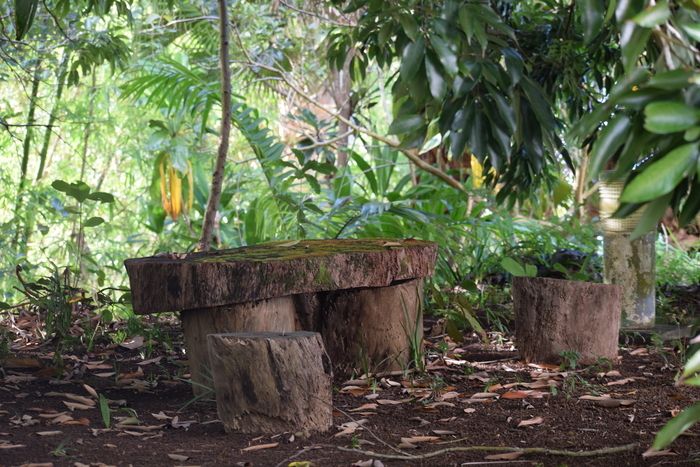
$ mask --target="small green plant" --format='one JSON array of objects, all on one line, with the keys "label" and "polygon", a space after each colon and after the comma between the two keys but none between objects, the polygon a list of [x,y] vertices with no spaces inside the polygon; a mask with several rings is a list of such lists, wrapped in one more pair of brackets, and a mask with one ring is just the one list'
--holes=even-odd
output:
[{"label": "small green plant", "polygon": [[361,446],[360,439],[358,435],[353,435],[351,439],[350,445],[352,449],[359,449]]},{"label": "small green plant", "polygon": [[503,268],[505,270],[514,276],[531,277],[537,277],[537,267],[531,264],[521,263],[511,257],[505,257],[501,260],[500,264]]},{"label": "small green plant", "polygon": [[68,456],[68,449],[66,445],[67,441],[64,440],[49,453],[55,457],[64,457]]},{"label": "small green plant", "polygon": [[571,350],[565,350],[558,353],[562,359],[560,366],[560,370],[565,371],[571,370],[572,371],[577,369],[581,356],[579,352]]},{"label": "small green plant", "polygon": [[98,404],[103,424],[105,428],[111,428],[111,410],[109,406],[108,400],[103,394],[99,394]]}]

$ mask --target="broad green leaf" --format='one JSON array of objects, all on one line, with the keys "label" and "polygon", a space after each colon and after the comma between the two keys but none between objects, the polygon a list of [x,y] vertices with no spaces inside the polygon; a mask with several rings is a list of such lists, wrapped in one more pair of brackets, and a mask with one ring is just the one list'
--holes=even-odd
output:
[{"label": "broad green leaf", "polygon": [[608,161],[626,141],[628,133],[632,125],[632,123],[628,116],[624,114],[618,114],[601,130],[591,150],[589,166],[589,180],[595,178],[603,168]]},{"label": "broad green leaf", "polygon": [[692,78],[698,74],[697,72],[678,69],[658,73],[651,78],[647,84],[652,87],[668,90],[674,90],[681,89],[687,86],[692,82]]},{"label": "broad green leaf", "polygon": [[696,41],[700,42],[700,22],[691,22],[689,23],[681,24],[680,26],[686,34]]},{"label": "broad green leaf", "polygon": [[636,203],[649,201],[671,192],[678,184],[685,175],[687,171],[695,162],[698,152],[698,143],[691,143],[675,148],[660,159],[650,164],[626,186],[620,198],[621,202],[630,203]]},{"label": "broad green leaf", "polygon": [[700,119],[700,112],[696,109],[690,107],[682,102],[671,101],[653,102],[644,108],[645,118],[645,129],[653,133],[661,134],[665,134],[683,131],[697,124]]},{"label": "broad green leaf", "polygon": [[603,24],[605,6],[603,0],[581,0],[576,4],[580,9],[584,27],[584,42],[587,44],[599,33]]},{"label": "broad green leaf", "polygon": [[684,135],[684,139],[689,142],[692,141],[697,140],[700,136],[700,126],[696,126],[690,128],[685,131]]},{"label": "broad green leaf", "polygon": [[4,310],[12,308],[13,307],[9,304],[5,302],[0,301],[0,310]]},{"label": "broad green leaf", "polygon": [[685,378],[692,376],[696,373],[700,373],[700,351],[695,351],[693,355],[689,358],[684,367],[683,376]]},{"label": "broad green leaf", "polygon": [[515,85],[519,83],[522,77],[524,65],[523,60],[519,53],[515,50],[511,48],[505,48],[501,50],[505,59],[505,63],[507,71],[511,79],[511,85]]},{"label": "broad green leaf", "polygon": [[430,57],[426,55],[425,62],[426,73],[428,80],[430,92],[434,99],[440,101],[444,98],[447,89],[447,85],[439,67],[434,63]]},{"label": "broad green leaf", "polygon": [[453,76],[458,72],[457,57],[454,44],[447,42],[438,36],[434,35],[429,38],[430,42],[438,56],[440,61],[448,73]]},{"label": "broad green leaf", "polygon": [[638,120],[629,131],[627,140],[618,157],[617,161],[616,168],[610,179],[615,180],[627,177],[637,162],[642,158],[648,156],[653,148],[653,140],[658,136],[643,130],[642,122]]},{"label": "broad green leaf", "polygon": [[411,15],[402,12],[399,16],[399,20],[406,35],[413,41],[415,41],[419,38],[420,34],[419,26],[415,20]]},{"label": "broad green leaf", "polygon": [[418,115],[398,115],[394,120],[389,127],[388,134],[399,135],[408,133],[415,130],[419,128],[423,125],[424,121],[422,116]]},{"label": "broad green leaf", "polygon": [[680,414],[673,418],[658,432],[651,449],[659,450],[663,449],[672,443],[677,437],[683,433],[693,425],[700,420],[700,403],[696,403],[682,411]]},{"label": "broad green leaf", "polygon": [[91,217],[84,222],[83,225],[85,227],[94,227],[100,225],[106,221],[103,218],[95,216],[96,217]]},{"label": "broad green leaf", "polygon": [[636,67],[638,58],[642,52],[646,47],[648,41],[651,34],[651,29],[638,26],[631,21],[627,21],[621,26],[620,40],[620,44],[622,51],[622,62],[625,70],[629,71]]},{"label": "broad green leaf", "polygon": [[321,186],[317,179],[313,176],[309,174],[305,174],[304,177],[307,181],[312,189],[318,195],[321,191]]},{"label": "broad green leaf", "polygon": [[639,25],[646,28],[652,28],[666,22],[671,15],[667,1],[660,1],[654,5],[651,5],[646,8],[640,13],[633,17],[632,20]]},{"label": "broad green leaf", "polygon": [[59,179],[60,180],[54,180],[51,185],[53,188],[60,192],[67,193],[71,190],[71,186],[69,183]]},{"label": "broad green leaf", "polygon": [[508,272],[514,276],[527,276],[526,271],[524,267],[517,261],[510,257],[504,257],[500,262],[501,266]]},{"label": "broad green leaf", "polygon": [[33,22],[36,12],[38,6],[39,0],[14,0],[15,23],[16,35],[16,40],[20,41],[29,30]]},{"label": "broad green leaf", "polygon": [[672,193],[671,193],[659,198],[648,204],[642,215],[638,224],[632,233],[630,239],[634,240],[642,236],[651,231],[655,231],[668,206],[671,199]]},{"label": "broad green leaf", "polygon": [[370,165],[364,160],[360,154],[353,152],[351,156],[352,158],[363,173],[369,184],[373,193],[377,194],[379,193],[377,181],[374,173]]},{"label": "broad green leaf", "polygon": [[421,37],[417,41],[409,43],[403,50],[400,71],[401,79],[405,81],[411,81],[416,75],[424,58],[425,52],[425,43]]},{"label": "broad green leaf", "polygon": [[88,199],[105,203],[111,203],[115,201],[115,199],[113,195],[109,193],[103,192],[92,192],[87,196],[87,200]]}]

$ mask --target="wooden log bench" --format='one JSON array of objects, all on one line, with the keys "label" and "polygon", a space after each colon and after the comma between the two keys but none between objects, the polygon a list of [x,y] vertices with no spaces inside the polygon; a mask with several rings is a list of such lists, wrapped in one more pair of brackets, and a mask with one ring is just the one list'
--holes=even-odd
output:
[{"label": "wooden log bench", "polygon": [[314,240],[274,242],[235,249],[184,255],[167,255],[125,260],[130,281],[133,307],[137,314],[180,311],[195,394],[199,387],[213,387],[208,363],[207,336],[211,334],[266,331],[275,332],[309,331],[320,332],[336,373],[347,374],[352,370],[368,371],[406,369],[411,359],[411,351],[422,341],[422,280],[433,273],[437,250],[435,243],[415,240],[345,239],[341,240]]}]

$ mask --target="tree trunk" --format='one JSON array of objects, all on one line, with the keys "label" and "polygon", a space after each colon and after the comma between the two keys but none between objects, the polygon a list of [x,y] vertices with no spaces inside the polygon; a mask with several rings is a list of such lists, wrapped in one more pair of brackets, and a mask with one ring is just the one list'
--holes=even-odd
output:
[{"label": "tree trunk", "polygon": [[[354,49],[351,49],[348,53],[342,68],[338,70],[334,69],[332,71],[331,93],[338,113],[346,120],[350,120],[353,113],[352,90],[352,81],[350,75],[350,64],[354,54]],[[348,153],[347,151],[349,136],[344,136],[338,143],[339,148],[336,161],[336,165],[339,169],[345,167],[348,162]],[[338,120],[338,135],[344,135],[348,133],[349,127],[343,120]]]},{"label": "tree trunk", "polygon": [[258,333],[212,334],[208,336],[209,355],[213,372],[219,418],[223,423],[227,432],[262,433],[302,432],[306,435],[316,431],[326,432],[332,425],[332,377],[329,359],[325,352],[321,336],[312,332],[296,332],[292,333]]},{"label": "tree trunk", "polygon": [[203,251],[209,250],[215,223],[218,206],[220,200],[223,182],[225,164],[228,151],[231,126],[231,80],[229,64],[229,30],[226,0],[218,0],[220,23],[219,27],[220,39],[221,94],[222,104],[221,138],[212,179],[212,185],[203,223],[202,232],[198,248]]},{"label": "tree trunk", "polygon": [[[33,126],[35,122],[35,116],[36,104],[40,82],[41,62],[39,61],[36,65],[34,72],[30,97],[26,131],[23,143],[23,154],[21,164],[21,171],[15,207],[16,227],[12,246],[16,249],[20,242],[21,221],[22,213],[24,206],[24,194],[27,177],[29,158],[33,133]],[[25,246],[27,242],[23,242]]]},{"label": "tree trunk", "polygon": [[522,358],[529,362],[560,363],[562,352],[578,352],[578,361],[583,364],[593,364],[600,358],[607,358],[614,361],[617,356],[621,311],[621,288],[613,285],[588,283],[547,278],[514,277],[512,288],[516,327],[516,345]]},{"label": "tree trunk", "polygon": [[284,332],[291,332],[300,329],[296,316],[294,301],[291,296],[271,299],[226,306],[181,311],[181,319],[187,352],[193,391],[195,395],[204,394],[208,388],[213,388],[212,374],[208,359],[206,335],[225,332],[257,332],[261,331]]}]

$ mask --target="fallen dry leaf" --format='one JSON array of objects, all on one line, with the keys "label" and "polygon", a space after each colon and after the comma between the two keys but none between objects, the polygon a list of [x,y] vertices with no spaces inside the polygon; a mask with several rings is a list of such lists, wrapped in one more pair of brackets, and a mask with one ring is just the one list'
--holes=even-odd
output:
[{"label": "fallen dry leaf", "polygon": [[533,391],[510,391],[503,393],[501,396],[502,399],[523,399],[528,397],[528,395]]},{"label": "fallen dry leaf", "polygon": [[532,418],[527,420],[523,420],[518,423],[517,427],[523,427],[537,425],[542,424],[545,420],[541,417],[534,417]]},{"label": "fallen dry leaf", "polygon": [[359,419],[361,420],[347,422],[337,427],[342,431],[335,434],[334,437],[345,436],[353,433],[369,420],[366,419]]},{"label": "fallen dry leaf", "polygon": [[95,389],[90,386],[86,384],[83,384],[83,388],[95,399],[99,399],[99,396]]},{"label": "fallen dry leaf", "polygon": [[380,460],[370,459],[371,460],[362,461],[358,461],[352,464],[350,464],[354,467],[384,467],[384,465]]},{"label": "fallen dry leaf", "polygon": [[278,446],[280,444],[277,442],[273,443],[272,443],[256,445],[250,446],[246,448],[241,449],[241,452],[251,452],[261,450],[274,448]]},{"label": "fallen dry leaf", "polygon": [[43,431],[37,432],[35,433],[39,436],[53,436],[58,435],[62,433],[62,431],[58,430],[55,430],[51,431]]},{"label": "fallen dry leaf", "polygon": [[89,410],[95,407],[93,406],[95,405],[90,405],[73,402],[67,401],[62,401],[64,405],[66,405],[71,411],[78,410]]},{"label": "fallen dry leaf", "polygon": [[635,381],[643,378],[639,378],[629,377],[619,380],[611,381],[607,383],[606,382],[606,386],[610,386],[623,385],[634,382]]},{"label": "fallen dry leaf", "polygon": [[457,433],[451,430],[443,430],[435,429],[431,431],[431,432],[439,436],[450,435],[454,435]]},{"label": "fallen dry leaf", "polygon": [[152,416],[158,420],[164,421],[165,420],[169,420],[173,418],[173,417],[167,415],[160,411],[159,413],[155,414],[151,413]]},{"label": "fallen dry leaf", "polygon": [[189,456],[178,454],[172,454],[168,453],[167,456],[171,459],[177,461],[184,461],[189,459]]},{"label": "fallen dry leaf", "polygon": [[349,410],[349,412],[355,412],[371,410],[376,410],[378,406],[378,404],[374,403],[366,403],[361,406],[354,409]]},{"label": "fallen dry leaf", "polygon": [[138,366],[143,366],[151,364],[155,364],[159,363],[162,359],[162,356],[160,356],[147,360],[142,361],[137,363]]},{"label": "fallen dry leaf", "polygon": [[131,350],[136,349],[144,345],[144,338],[141,336],[135,336],[131,338],[126,340],[120,344],[119,345],[124,348]]},{"label": "fallen dry leaf", "polygon": [[472,408],[465,408],[463,412],[468,414],[476,412],[476,409]]}]

